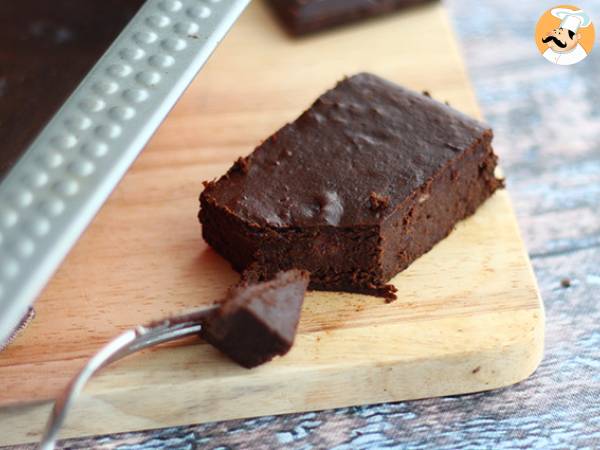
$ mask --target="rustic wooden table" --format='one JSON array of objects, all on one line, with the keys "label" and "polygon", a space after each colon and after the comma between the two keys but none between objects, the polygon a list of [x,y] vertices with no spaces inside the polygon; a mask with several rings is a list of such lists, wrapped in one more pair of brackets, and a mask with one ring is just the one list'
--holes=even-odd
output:
[{"label": "rustic wooden table", "polygon": [[[600,276],[600,92],[597,88],[597,75],[600,71],[600,48],[577,66],[565,67],[552,66],[538,55],[533,40],[534,26],[544,7],[537,2],[515,2],[510,8],[505,0],[447,0],[482,110],[496,132],[495,146],[500,155],[525,240],[528,246],[547,311],[546,355],[541,366],[532,377],[518,385],[493,392],[446,398],[349,408],[320,412],[226,422],[66,441],[62,448],[134,449],[257,448],[325,448],[348,449],[402,448],[421,449],[527,448],[554,449],[600,447],[600,311],[597,300]],[[584,6],[593,18],[600,20],[600,1],[588,1]]]}]

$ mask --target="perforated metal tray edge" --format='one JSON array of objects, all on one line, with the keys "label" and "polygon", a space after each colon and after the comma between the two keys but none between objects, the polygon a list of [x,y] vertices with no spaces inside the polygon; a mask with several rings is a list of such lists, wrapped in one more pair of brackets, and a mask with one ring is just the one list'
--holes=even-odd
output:
[{"label": "perforated metal tray edge", "polygon": [[0,184],[0,342],[7,338],[52,274],[180,96],[247,5],[250,0],[148,0],[55,115]]}]

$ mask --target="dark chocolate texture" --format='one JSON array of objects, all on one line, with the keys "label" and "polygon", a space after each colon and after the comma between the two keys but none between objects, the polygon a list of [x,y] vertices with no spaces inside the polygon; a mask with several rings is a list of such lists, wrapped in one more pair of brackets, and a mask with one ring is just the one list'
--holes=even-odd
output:
[{"label": "dark chocolate texture", "polygon": [[246,284],[231,289],[229,295],[220,302],[219,308],[213,311],[203,320],[204,325],[200,336],[239,364],[247,368],[251,368],[269,361],[274,357],[286,354],[292,347],[295,337],[305,293],[309,282],[309,273],[298,270],[277,273],[272,280],[256,284]]},{"label": "dark chocolate texture", "polygon": [[9,0],[1,3],[0,12],[0,181],[86,74],[143,3],[144,0]]},{"label": "dark chocolate texture", "polygon": [[370,74],[360,74],[344,80],[323,95],[294,122],[285,126],[265,141],[249,156],[240,160],[218,181],[207,183],[201,198],[200,219],[205,240],[250,280],[267,279],[280,270],[305,269],[311,273],[310,288],[367,293],[395,299],[394,287],[385,283],[451,232],[457,222],[472,214],[503,183],[494,176],[497,159],[491,146],[492,132],[486,125],[422,94],[411,91]]},{"label": "dark chocolate texture", "polygon": [[287,29],[294,35],[301,35],[318,31],[343,24],[374,16],[381,15],[404,8],[427,2],[432,0],[269,0],[271,5]]}]

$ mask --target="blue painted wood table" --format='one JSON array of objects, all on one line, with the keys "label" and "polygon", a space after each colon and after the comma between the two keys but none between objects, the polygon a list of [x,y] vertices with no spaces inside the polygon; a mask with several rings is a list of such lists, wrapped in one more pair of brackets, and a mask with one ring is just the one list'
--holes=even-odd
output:
[{"label": "blue painted wood table", "polygon": [[[533,376],[518,385],[487,393],[274,417],[268,417],[66,441],[62,448],[135,449],[185,449],[206,448],[367,449],[390,448],[423,449],[536,448],[541,449],[600,448],[600,195],[600,48],[577,66],[561,67],[552,65],[538,55],[533,38],[535,24],[543,9],[550,6],[539,2],[508,2],[504,0],[448,0],[446,4],[451,14],[484,115],[496,131],[495,147],[500,154],[523,234],[530,253],[547,311],[546,354],[541,366]],[[600,21],[600,1],[587,1],[581,6]]]}]

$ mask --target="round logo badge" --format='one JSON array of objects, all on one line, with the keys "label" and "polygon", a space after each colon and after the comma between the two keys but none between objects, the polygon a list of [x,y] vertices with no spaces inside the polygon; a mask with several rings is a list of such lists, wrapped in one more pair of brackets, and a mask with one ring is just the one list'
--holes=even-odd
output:
[{"label": "round logo badge", "polygon": [[592,50],[595,38],[595,29],[590,17],[584,10],[572,5],[560,5],[546,11],[540,18],[536,26],[535,41],[540,52],[545,59],[557,65],[572,65],[584,60]]}]

